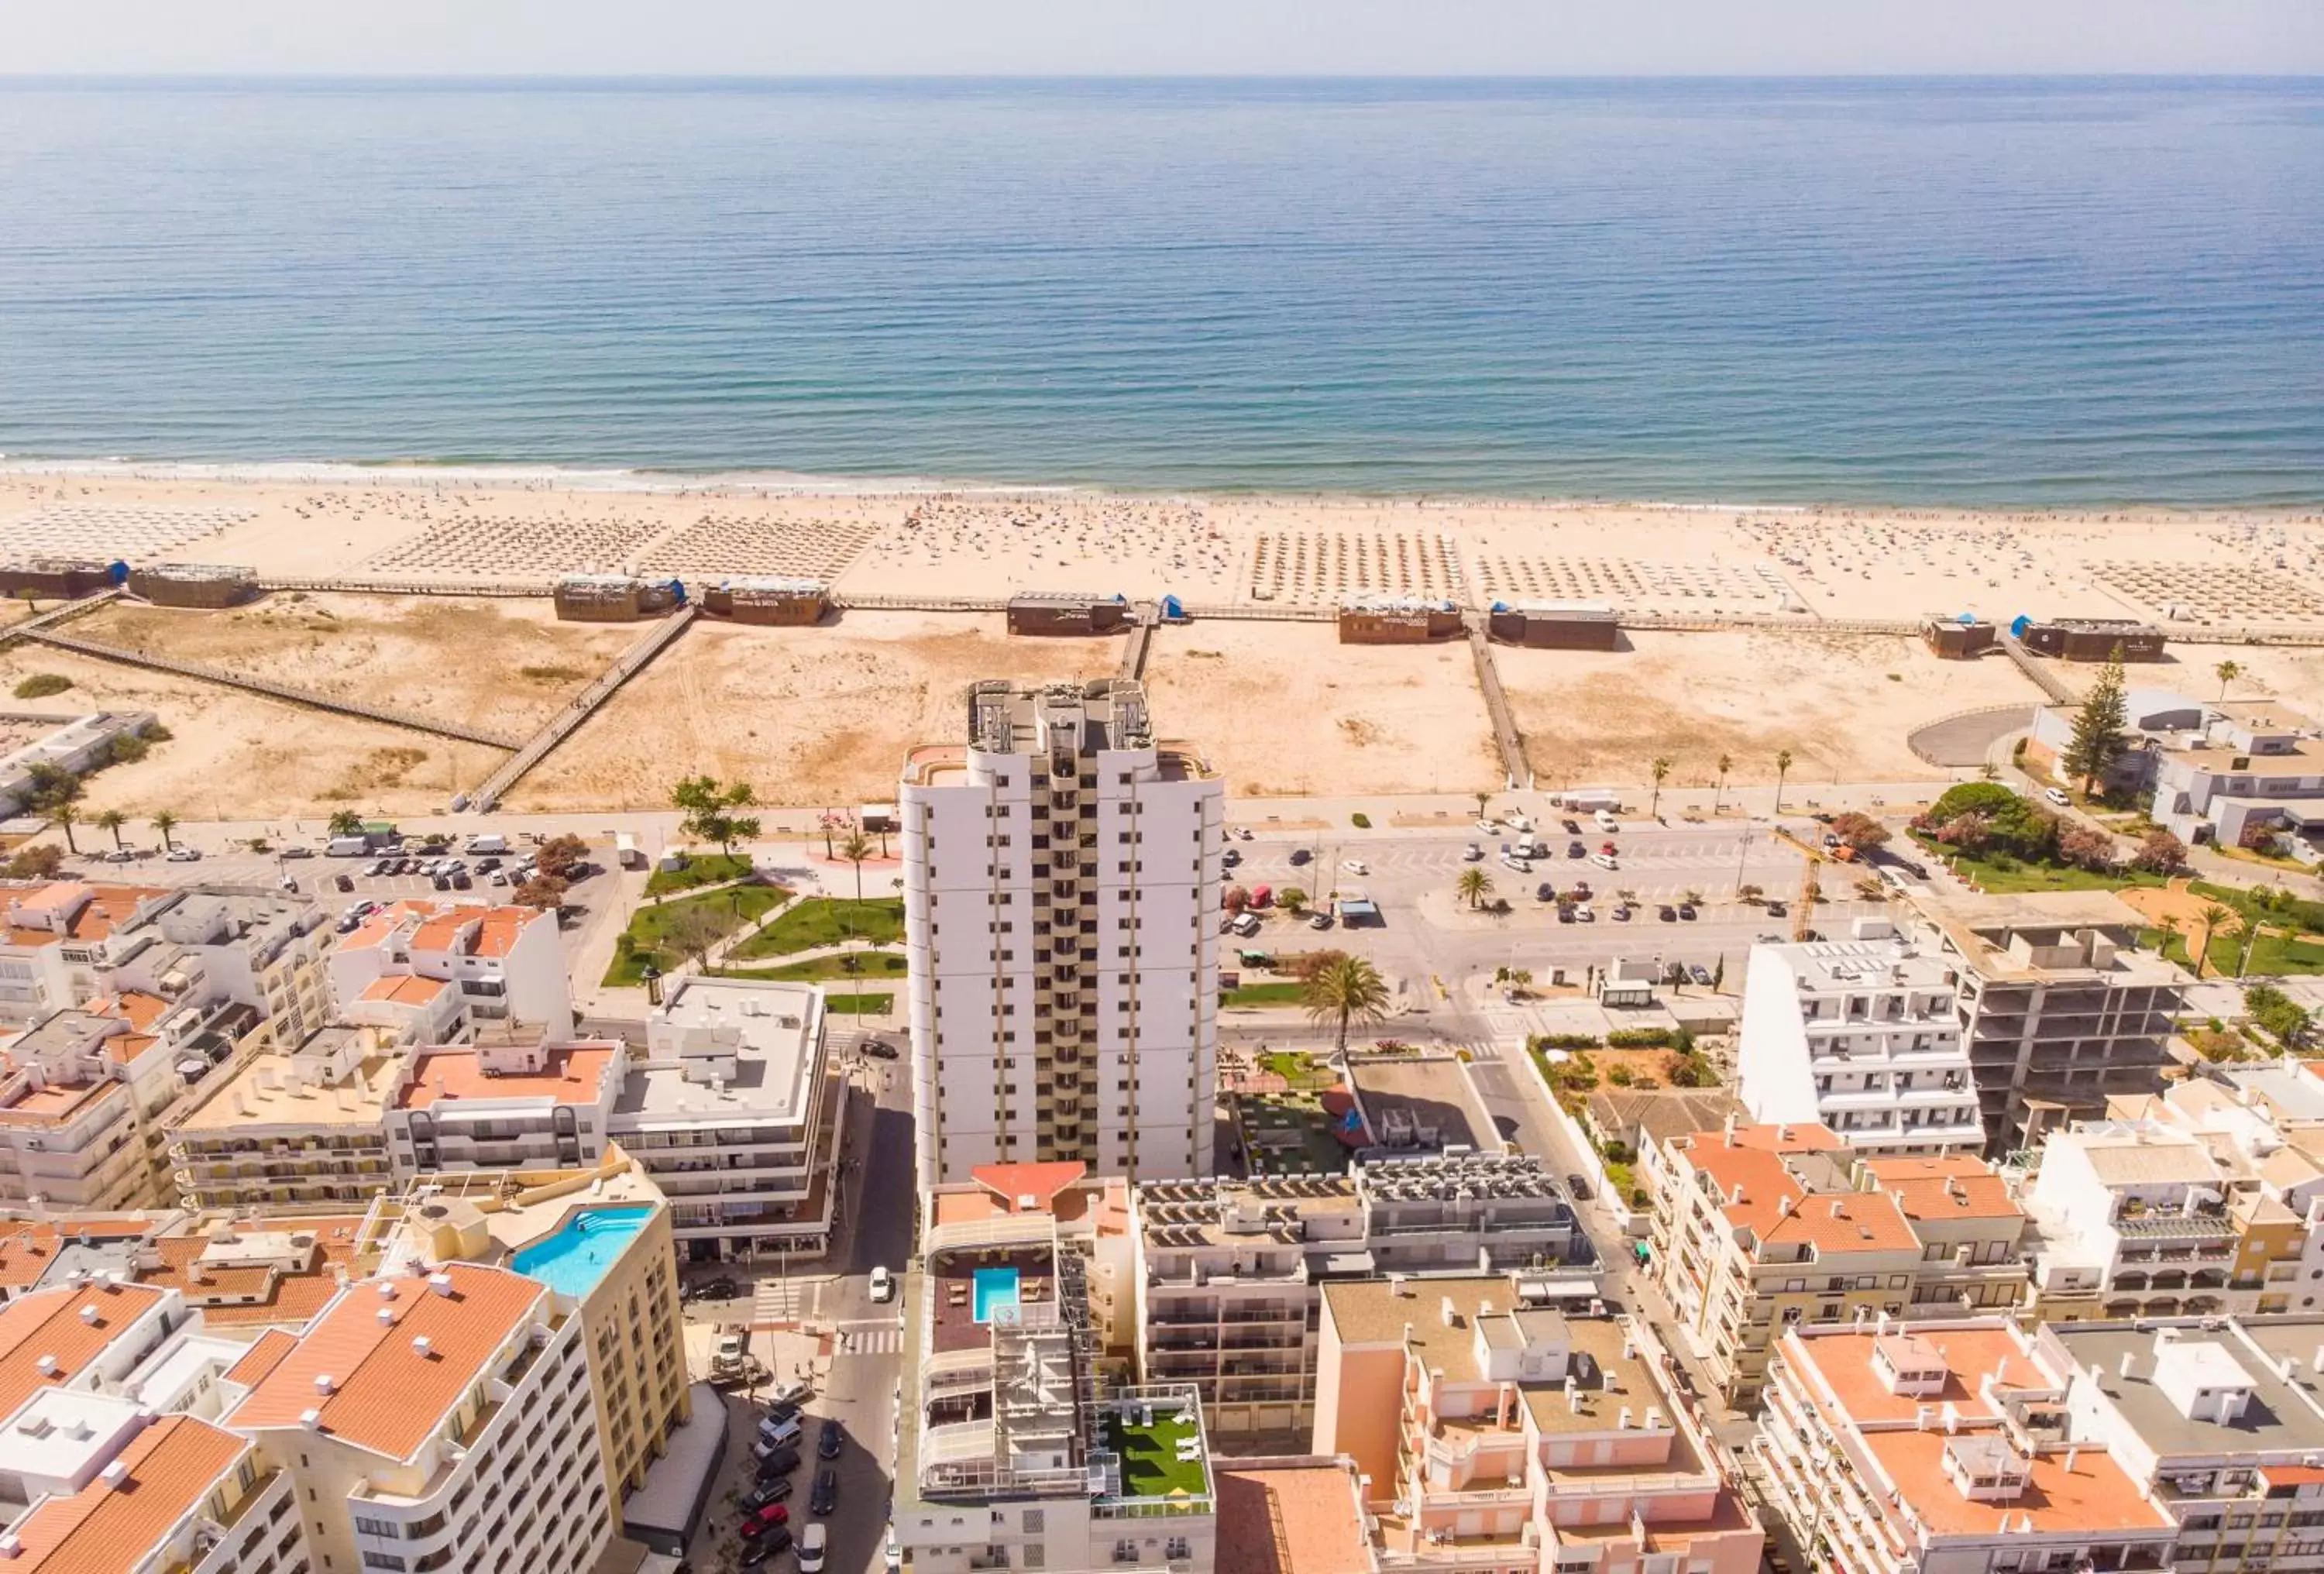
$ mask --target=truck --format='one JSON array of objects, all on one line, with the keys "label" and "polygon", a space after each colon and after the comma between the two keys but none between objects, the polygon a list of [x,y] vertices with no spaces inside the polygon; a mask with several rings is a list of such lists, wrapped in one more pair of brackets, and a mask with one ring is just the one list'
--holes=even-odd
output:
[{"label": "truck", "polygon": [[1518,859],[1548,859],[1551,855],[1551,850],[1547,842],[1537,836],[1522,834],[1515,842],[1513,851]]},{"label": "truck", "polygon": [[625,832],[616,833],[614,840],[617,865],[625,870],[645,869],[647,861],[633,834]]},{"label": "truck", "polygon": [[369,854],[372,843],[369,838],[364,835],[343,835],[331,837],[327,845],[327,855],[334,857],[360,857]]}]

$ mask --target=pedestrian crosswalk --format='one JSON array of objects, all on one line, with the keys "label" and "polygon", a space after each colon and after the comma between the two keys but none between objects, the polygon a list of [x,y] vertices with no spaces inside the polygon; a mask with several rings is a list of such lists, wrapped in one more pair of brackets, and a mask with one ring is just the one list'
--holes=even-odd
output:
[{"label": "pedestrian crosswalk", "polygon": [[759,1281],[755,1288],[753,1321],[759,1323],[798,1321],[806,1301],[807,1286],[800,1281],[783,1278]]},{"label": "pedestrian crosswalk", "polygon": [[903,1348],[902,1329],[892,1320],[867,1321],[841,1323],[837,1331],[841,1349],[845,1353],[862,1355],[896,1354]]}]

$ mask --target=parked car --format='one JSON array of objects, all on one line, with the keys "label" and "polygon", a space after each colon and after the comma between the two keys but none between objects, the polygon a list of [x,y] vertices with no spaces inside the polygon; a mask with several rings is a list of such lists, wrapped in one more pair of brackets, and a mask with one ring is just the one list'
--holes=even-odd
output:
[{"label": "parked car", "polygon": [[1571,906],[1561,904],[1557,909],[1557,921],[1563,925],[1571,925],[1576,921],[1573,909]]},{"label": "parked car", "polygon": [[1675,908],[1669,905],[1661,905],[1658,909],[1658,917],[1661,921],[1667,922],[1675,921],[1677,916]]},{"label": "parked car", "polygon": [[1627,903],[1613,907],[1611,915],[1614,920],[1619,922],[1628,922],[1632,916],[1633,910]]},{"label": "parked car", "polygon": [[1463,862],[1478,862],[1482,861],[1485,855],[1483,849],[1480,844],[1472,842],[1465,845],[1462,856]]},{"label": "parked car", "polygon": [[1679,918],[1683,921],[1692,921],[1696,919],[1697,914],[1696,908],[1691,904],[1681,904],[1678,907],[1677,911]]},{"label": "parked car", "polygon": [[876,1038],[863,1041],[861,1046],[862,1054],[871,1058],[890,1061],[898,1059],[899,1055],[898,1048],[890,1042]]},{"label": "parked car", "polygon": [[300,845],[294,845],[284,848],[280,855],[282,859],[290,860],[313,859],[316,855],[314,849]]},{"label": "parked car", "polygon": [[1489,836],[1497,834],[1501,828],[1499,823],[1490,819],[1481,817],[1474,822],[1474,827],[1481,834]]},{"label": "parked car", "polygon": [[1601,843],[1600,853],[1609,857],[1618,855],[1618,849],[1616,842],[1609,840]]},{"label": "parked car", "polygon": [[1331,912],[1319,910],[1311,915],[1307,922],[1311,929],[1321,931],[1330,929],[1334,922]]},{"label": "parked car", "polygon": [[873,1266],[869,1280],[869,1294],[874,1302],[884,1303],[892,1299],[895,1292],[895,1280],[890,1271],[885,1264]]},{"label": "parked car", "polygon": [[1289,854],[1289,862],[1295,866],[1303,866],[1311,861],[1312,853],[1309,849],[1302,848],[1294,848]]},{"label": "parked car", "polygon": [[1565,855],[1570,859],[1578,860],[1588,856],[1588,851],[1584,842],[1579,840],[1570,841]]},{"label": "parked car", "polygon": [[801,1403],[813,1393],[811,1385],[805,1380],[794,1378],[781,1383],[770,1393],[770,1403]]},{"label": "parked car", "polygon": [[786,1446],[775,1449],[761,1456],[753,1453],[758,1461],[757,1477],[762,1482],[779,1477],[788,1477],[800,1464],[801,1456],[797,1449]]},{"label": "parked car", "polygon": [[773,1528],[787,1523],[788,1519],[788,1509],[782,1503],[770,1503],[752,1512],[743,1522],[743,1533],[748,1536],[755,1536]]},{"label": "parked car", "polygon": [[845,1435],[843,1424],[835,1418],[825,1418],[820,1428],[817,1445],[817,1457],[827,1461],[839,1457],[844,1447]]},{"label": "parked car", "polygon": [[473,881],[470,876],[466,871],[454,873],[450,878],[452,888],[456,890],[466,890],[472,888]]},{"label": "parked car", "polygon": [[1592,856],[1590,861],[1596,866],[1610,871],[1618,870],[1618,861],[1611,854],[1605,851]]},{"label": "parked car", "polygon": [[742,1499],[745,1509],[755,1511],[769,1505],[780,1503],[793,1493],[795,1483],[786,1476],[757,1483]]},{"label": "parked car", "polygon": [[1555,901],[1558,894],[1553,882],[1544,881],[1537,885],[1536,892],[1536,900],[1545,904]]},{"label": "parked car", "polygon": [[1529,861],[1518,857],[1513,853],[1502,853],[1499,862],[1514,872],[1520,874],[1529,874],[1532,867]]},{"label": "parked car", "polygon": [[1345,872],[1360,876],[1369,874],[1368,865],[1361,860],[1347,860],[1342,861],[1341,868]]},{"label": "parked car", "polygon": [[1572,1173],[1564,1177],[1567,1189],[1576,1201],[1590,1201],[1593,1193],[1585,1177],[1578,1173]]},{"label": "parked car", "polygon": [[2044,789],[2043,796],[2052,804],[2060,807],[2071,807],[2071,800],[2070,795],[2061,788],[2054,786]]},{"label": "parked car", "polygon": [[203,857],[199,850],[192,847],[177,847],[172,849],[165,855],[168,861],[178,862],[189,862],[198,861]]},{"label": "parked car", "polygon": [[744,1551],[739,1566],[745,1569],[762,1567],[771,1558],[789,1549],[794,1539],[788,1526],[774,1526],[765,1535],[755,1540]]},{"label": "parked car", "polygon": [[1574,914],[1577,922],[1586,924],[1595,922],[1595,915],[1593,909],[1587,904],[1575,906]]},{"label": "parked car", "polygon": [[731,1277],[722,1276],[687,1287],[681,1293],[681,1301],[732,1299],[740,1293],[739,1283]]},{"label": "parked car", "polygon": [[819,1516],[827,1516],[835,1512],[839,1490],[839,1479],[835,1468],[825,1467],[816,1472],[810,1496],[809,1505],[812,1512]]},{"label": "parked car", "polygon": [[1692,964],[1689,970],[1690,976],[1694,983],[1702,987],[1710,987],[1712,982],[1712,975],[1710,971],[1700,964]]},{"label": "parked car", "polygon": [[1785,916],[1787,909],[1784,902],[1778,900],[1771,900],[1766,903],[1765,911],[1768,916],[1778,917]]},{"label": "parked car", "polygon": [[1229,847],[1224,849],[1222,854],[1222,865],[1229,869],[1236,866],[1242,861],[1239,849]]},{"label": "parked car", "polygon": [[351,877],[343,873],[333,877],[333,886],[336,890],[342,893],[352,893],[355,885]]},{"label": "parked car", "polygon": [[1579,836],[1582,833],[1582,827],[1577,820],[1569,817],[1560,820],[1561,829],[1570,836]]},{"label": "parked car", "polygon": [[803,1527],[799,1534],[798,1562],[800,1574],[823,1574],[825,1565],[828,1539],[828,1527],[819,1523],[810,1523]]},{"label": "parked car", "polygon": [[760,1430],[770,1433],[782,1428],[785,1423],[797,1420],[800,1413],[800,1404],[796,1401],[782,1401],[770,1404],[759,1422]]}]

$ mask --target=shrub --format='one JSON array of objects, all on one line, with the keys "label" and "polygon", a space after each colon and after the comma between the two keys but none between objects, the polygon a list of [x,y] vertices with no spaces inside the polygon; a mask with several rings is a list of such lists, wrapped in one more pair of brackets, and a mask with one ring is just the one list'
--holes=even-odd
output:
[{"label": "shrub", "polygon": [[1529,1048],[1536,1053],[1551,1049],[1570,1050],[1588,1050],[1599,1047],[1601,1041],[1592,1035],[1564,1033],[1557,1034],[1536,1035],[1529,1040]]},{"label": "shrub", "polygon": [[1610,1069],[1607,1074],[1607,1080],[1615,1086],[1627,1087],[1630,1085],[1633,1080],[1633,1074],[1628,1066],[1618,1064]]},{"label": "shrub", "polygon": [[1858,812],[1849,811],[1834,815],[1829,829],[1844,844],[1858,851],[1867,851],[1884,845],[1890,840],[1890,833],[1886,828],[1870,816]]},{"label": "shrub", "polygon": [[1367,814],[1360,812],[1355,812],[1351,816],[1353,826],[1359,829],[1370,829],[1371,823]]},{"label": "shrub", "polygon": [[64,692],[73,686],[72,680],[61,675],[51,673],[36,673],[24,678],[14,686],[14,695],[20,699],[38,699]]},{"label": "shrub", "polygon": [[52,845],[42,844],[23,847],[11,856],[5,868],[5,877],[14,879],[54,879],[62,871],[64,854],[63,849]]},{"label": "shrub", "polygon": [[1608,1033],[1605,1041],[1609,1047],[1629,1048],[1665,1048],[1673,1046],[1674,1038],[1673,1030],[1660,1027],[1619,1029]]},{"label": "shrub", "polygon": [[2176,874],[2185,868],[2187,850],[2182,841],[2170,831],[2159,827],[2147,833],[2130,860],[2132,867],[2145,871],[2167,875]]},{"label": "shrub", "polygon": [[2058,851],[2061,861],[2090,870],[2102,870],[2112,867],[2114,860],[2114,845],[2112,838],[2103,832],[2080,826],[2071,826],[2062,831],[2059,836]]}]

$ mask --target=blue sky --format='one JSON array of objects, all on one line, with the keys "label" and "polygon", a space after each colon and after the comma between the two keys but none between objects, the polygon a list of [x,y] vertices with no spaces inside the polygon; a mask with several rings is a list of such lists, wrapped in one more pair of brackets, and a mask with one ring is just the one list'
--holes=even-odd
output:
[{"label": "blue sky", "polygon": [[0,71],[18,73],[736,74],[1685,75],[1689,74],[2188,73],[2324,74],[2324,0],[34,0],[9,10]]}]

